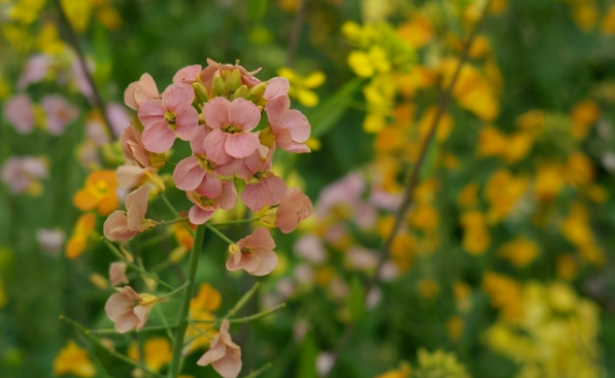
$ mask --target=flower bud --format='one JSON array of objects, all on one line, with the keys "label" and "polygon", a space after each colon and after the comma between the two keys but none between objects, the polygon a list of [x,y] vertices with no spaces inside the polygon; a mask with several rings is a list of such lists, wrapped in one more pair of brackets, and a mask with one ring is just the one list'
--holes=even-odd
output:
[{"label": "flower bud", "polygon": [[268,228],[274,228],[277,216],[277,208],[275,209],[271,209],[266,212],[260,217],[259,222],[262,225]]},{"label": "flower bud", "polygon": [[202,105],[208,101],[208,95],[207,90],[202,84],[198,82],[194,82],[192,85],[193,88],[195,93],[195,101],[197,105]]},{"label": "flower bud", "polygon": [[93,285],[99,289],[103,290],[108,288],[109,287],[109,283],[107,279],[101,275],[97,273],[91,273],[89,277],[90,281]]},{"label": "flower bud", "polygon": [[140,296],[139,306],[140,305],[146,307],[150,307],[156,303],[158,302],[158,298],[154,295],[146,293],[142,293],[138,295]]},{"label": "flower bud", "polygon": [[237,98],[245,98],[247,99],[249,95],[249,90],[246,85],[242,85],[236,90],[232,97],[232,101],[233,100]]},{"label": "flower bud", "polygon": [[241,251],[240,247],[236,244],[230,244],[228,248],[229,253],[232,255],[232,254],[241,253]]},{"label": "flower bud", "polygon": [[225,80],[226,87],[229,92],[234,92],[239,89],[242,84],[241,74],[239,70],[235,69],[228,74],[226,75]]},{"label": "flower bud", "polygon": [[182,245],[179,246],[172,250],[169,256],[169,260],[170,262],[175,264],[182,260],[185,255],[187,254],[188,250],[187,248]]},{"label": "flower bud", "polygon": [[103,145],[101,150],[104,161],[109,165],[114,166],[118,166],[124,164],[125,160],[122,148],[118,140],[114,142],[106,143]]},{"label": "flower bud", "polygon": [[213,97],[223,96],[223,95],[227,94],[224,80],[221,76],[217,76],[213,81],[213,87],[212,89]]},{"label": "flower bud", "polygon": [[253,87],[249,90],[249,94],[247,99],[256,103],[262,100],[267,86],[267,82],[263,82]]},{"label": "flower bud", "polygon": [[166,159],[164,154],[152,153],[151,152],[148,156],[148,160],[149,160],[151,166],[155,168],[160,168],[164,166],[165,164]]},{"label": "flower bud", "polygon": [[263,145],[270,148],[272,147],[275,140],[275,137],[271,131],[271,128],[268,126],[262,130],[259,136],[260,142]]}]

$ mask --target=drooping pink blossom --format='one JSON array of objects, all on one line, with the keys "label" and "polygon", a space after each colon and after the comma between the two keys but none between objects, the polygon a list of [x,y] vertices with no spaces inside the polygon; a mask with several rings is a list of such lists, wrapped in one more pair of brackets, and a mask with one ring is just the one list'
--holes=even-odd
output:
[{"label": "drooping pink blossom", "polygon": [[280,178],[270,171],[275,144],[272,148],[262,146],[249,157],[245,159],[243,165],[235,174],[246,182],[246,186],[242,194],[242,200],[252,211],[258,211],[267,206],[271,206],[279,203],[286,194],[287,190],[286,183]]},{"label": "drooping pink blossom", "polygon": [[35,54],[28,59],[21,75],[17,82],[17,88],[21,90],[25,89],[31,84],[39,82],[45,78],[47,74],[52,63],[52,60],[50,56],[46,54]]},{"label": "drooping pink blossom", "polygon": [[233,342],[229,333],[229,321],[225,319],[220,326],[219,332],[212,341],[210,345],[210,349],[197,361],[197,365],[202,366],[206,366],[211,364],[214,369],[224,378],[236,378],[239,374],[242,367],[241,354],[241,350],[239,346]]},{"label": "drooping pink blossom", "polygon": [[117,286],[121,284],[128,284],[129,280],[125,273],[127,266],[126,262],[121,261],[119,262],[114,262],[110,264],[109,269],[109,275],[110,285],[113,287]]},{"label": "drooping pink blossom", "polygon": [[310,215],[312,211],[312,204],[308,196],[302,193],[300,188],[288,188],[286,196],[283,197],[278,208],[276,217],[275,226],[280,229],[283,233],[290,233],[297,227],[299,223]]},{"label": "drooping pink blossom", "polygon": [[[129,125],[123,132],[120,137],[120,142],[123,152],[125,158],[137,162],[142,167],[148,167],[152,166],[152,155],[155,155],[145,149],[141,140],[141,134],[133,125]],[[160,166],[164,164],[164,160],[159,157],[155,159],[159,164],[155,166]]]},{"label": "drooping pink blossom", "polygon": [[274,135],[276,146],[286,151],[293,153],[309,153],[310,149],[304,143],[309,139],[311,128],[307,119],[300,111],[293,109],[285,112],[278,117],[274,118],[269,118],[271,133]]},{"label": "drooping pink blossom", "polygon": [[210,92],[212,88],[214,79],[219,76],[221,71],[232,71],[236,69],[240,71],[241,82],[249,88],[259,84],[261,81],[253,76],[260,71],[260,68],[254,71],[249,72],[243,67],[237,64],[233,65],[229,64],[220,64],[208,58],[207,60],[208,66],[204,68],[199,75],[200,80],[206,89]]},{"label": "drooping pink blossom", "polygon": [[149,295],[141,295],[129,286],[125,286],[117,293],[110,296],[105,305],[105,311],[108,318],[115,323],[115,328],[118,333],[126,333],[134,328],[138,331],[144,326],[147,320],[149,309],[155,300],[151,301],[153,296]]},{"label": "drooping pink blossom", "polygon": [[30,97],[25,94],[17,95],[9,99],[4,106],[4,113],[7,120],[15,129],[18,133],[23,134],[29,133],[33,130],[35,121],[34,111]]},{"label": "drooping pink blossom", "polygon": [[197,111],[191,106],[195,95],[192,87],[176,84],[172,84],[163,92],[162,101],[156,100],[150,100],[140,105],[138,112],[139,119],[144,126],[144,130],[142,134],[142,140],[143,144],[148,151],[159,153],[163,153],[169,150],[178,136],[183,141],[188,141],[194,128],[198,126],[199,122],[199,116]]},{"label": "drooping pink blossom", "polygon": [[234,183],[231,181],[222,181],[222,189],[220,195],[215,198],[212,198],[204,196],[195,191],[186,192],[187,198],[194,204],[189,211],[189,219],[192,224],[203,224],[213,215],[216,210],[220,209],[227,210],[233,208],[235,205],[237,197],[237,192]]},{"label": "drooping pink blossom", "polygon": [[124,101],[127,106],[134,110],[138,111],[140,106],[146,102],[152,100],[159,100],[161,97],[156,84],[154,80],[150,74],[146,73],[141,76],[139,80],[130,84],[126,89],[124,93]]},{"label": "drooping pink blossom", "polygon": [[138,165],[132,164],[124,164],[126,165],[119,166],[116,171],[116,174],[118,181],[119,186],[123,189],[129,190],[135,188],[144,184],[148,181],[148,178],[153,178],[154,180],[157,176],[157,169],[152,167],[143,168]]},{"label": "drooping pink blossom", "polygon": [[137,234],[150,228],[155,224],[153,221],[145,219],[148,205],[149,190],[149,186],[142,186],[129,194],[125,199],[126,212],[118,210],[109,215],[104,224],[103,229],[103,233],[106,238],[111,241],[117,241],[121,242],[129,240]]},{"label": "drooping pink blossom", "polygon": [[245,99],[239,98],[231,102],[222,97],[217,97],[206,103],[204,107],[204,116],[206,124],[212,129],[207,135],[205,139],[204,145],[208,155],[213,161],[219,164],[228,164],[232,159],[245,158],[254,153],[260,144],[257,134],[249,132],[257,126],[261,118],[260,110],[251,102]]},{"label": "drooping pink blossom", "polygon": [[258,227],[252,234],[240,240],[237,244],[239,250],[230,254],[225,265],[229,271],[233,271],[241,269],[245,270],[249,274],[255,276],[263,276],[272,272],[275,268],[279,259],[273,250],[276,245],[268,230],[263,227]]},{"label": "drooping pink blossom", "polygon": [[214,163],[207,157],[204,143],[209,129],[205,127],[196,127],[190,140],[190,144],[192,151],[192,155],[180,161],[175,168],[173,174],[173,179],[177,188],[186,191],[195,191],[204,197],[215,198],[219,196],[222,190],[222,183],[217,173],[230,177],[242,164],[241,160],[235,159],[224,165]]},{"label": "drooping pink blossom", "polygon": [[67,125],[78,117],[79,113],[79,110],[68,102],[63,96],[56,94],[44,96],[41,103],[46,115],[47,127],[48,132],[53,135],[59,135],[63,133]]},{"label": "drooping pink blossom", "polygon": [[196,82],[202,70],[202,65],[191,65],[185,67],[181,69],[174,75],[173,79],[173,83],[178,84],[190,84]]},{"label": "drooping pink blossom", "polygon": [[6,160],[3,165],[0,174],[1,179],[8,187],[11,192],[15,194],[23,193],[25,191],[40,179],[48,178],[49,172],[46,161],[40,158],[26,156],[28,157],[12,157]]}]

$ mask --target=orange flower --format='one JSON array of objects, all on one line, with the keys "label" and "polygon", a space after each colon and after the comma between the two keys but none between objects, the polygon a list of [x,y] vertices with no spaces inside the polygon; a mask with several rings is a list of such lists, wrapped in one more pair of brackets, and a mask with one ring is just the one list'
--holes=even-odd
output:
[{"label": "orange flower", "polygon": [[92,213],[85,213],[79,217],[75,224],[72,236],[68,241],[66,247],[66,257],[70,259],[74,259],[80,256],[83,252],[88,243],[88,240],[93,231],[96,224],[96,216]]},{"label": "orange flower", "polygon": [[96,209],[100,215],[109,215],[119,206],[119,200],[116,192],[118,184],[115,171],[109,170],[93,171],[88,177],[86,181],[85,187],[78,191],[73,198],[74,205],[80,210],[85,211]]}]

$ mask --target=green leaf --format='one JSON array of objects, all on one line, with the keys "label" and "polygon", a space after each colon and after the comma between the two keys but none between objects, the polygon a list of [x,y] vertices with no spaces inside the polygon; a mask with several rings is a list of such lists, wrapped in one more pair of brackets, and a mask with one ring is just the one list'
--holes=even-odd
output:
[{"label": "green leaf", "polygon": [[355,78],[347,83],[332,96],[312,111],[306,115],[309,120],[312,127],[312,137],[318,138],[321,137],[335,125],[345,113],[348,107],[352,102],[355,94],[361,87],[363,80],[360,78]]},{"label": "green leaf", "polygon": [[318,348],[314,339],[312,335],[308,334],[304,339],[301,349],[299,359],[296,378],[317,378],[318,376],[316,369],[316,361],[318,353]]},{"label": "green leaf", "polygon": [[364,301],[365,295],[365,291],[363,285],[356,275],[352,280],[350,294],[348,298],[348,306],[349,306],[352,318],[352,321],[356,323],[358,321],[365,315],[365,305]]},{"label": "green leaf", "polygon": [[247,15],[249,20],[254,21],[260,21],[264,15],[266,11],[267,7],[267,0],[248,0],[247,3]]}]

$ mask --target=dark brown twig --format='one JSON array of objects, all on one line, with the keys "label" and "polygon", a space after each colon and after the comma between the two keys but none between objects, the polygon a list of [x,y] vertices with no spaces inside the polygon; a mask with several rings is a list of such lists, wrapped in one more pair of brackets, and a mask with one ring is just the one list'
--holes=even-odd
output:
[{"label": "dark brown twig", "polygon": [[68,41],[72,48],[74,49],[88,84],[92,90],[92,97],[91,99],[93,107],[99,110],[104,120],[107,129],[111,138],[115,138],[111,125],[106,113],[106,106],[94,81],[91,74],[88,69],[83,52],[80,45],[79,36],[73,28],[69,21],[59,0],[54,0],[54,3],[59,13],[60,18],[68,33]]},{"label": "dark brown twig", "polygon": [[[385,260],[389,254],[389,250],[394,239],[403,224],[403,220],[413,203],[413,192],[419,182],[419,175],[423,164],[426,157],[428,148],[432,140],[436,133],[439,122],[446,109],[451,96],[452,91],[458,79],[464,65],[467,61],[470,54],[470,50],[482,22],[490,8],[491,0],[488,0],[478,21],[463,46],[462,54],[453,76],[449,84],[441,94],[438,101],[436,114],[431,124],[429,132],[422,143],[419,156],[416,162],[410,169],[406,176],[404,188],[406,188],[403,197],[402,202],[396,214],[393,229],[391,233],[383,244],[379,252],[379,260],[377,266],[376,273],[372,279],[368,284],[365,293],[366,296],[379,282],[379,273]],[[334,361],[329,371],[322,378],[327,378],[333,370],[341,354],[351,339],[356,325],[350,323],[346,328],[343,335],[339,340],[333,352],[334,356]]]}]

